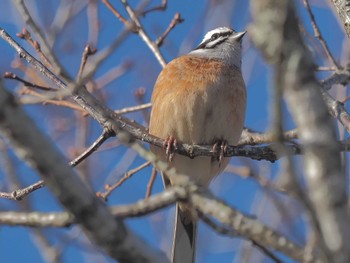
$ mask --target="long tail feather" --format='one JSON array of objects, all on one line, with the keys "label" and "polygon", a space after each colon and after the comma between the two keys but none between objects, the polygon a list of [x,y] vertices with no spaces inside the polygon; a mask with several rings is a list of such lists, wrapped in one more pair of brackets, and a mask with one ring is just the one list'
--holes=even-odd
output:
[{"label": "long tail feather", "polygon": [[179,203],[176,206],[176,220],[175,224],[173,244],[172,253],[172,263],[195,263],[195,253],[197,230],[197,222],[190,219],[186,215],[179,207]]}]

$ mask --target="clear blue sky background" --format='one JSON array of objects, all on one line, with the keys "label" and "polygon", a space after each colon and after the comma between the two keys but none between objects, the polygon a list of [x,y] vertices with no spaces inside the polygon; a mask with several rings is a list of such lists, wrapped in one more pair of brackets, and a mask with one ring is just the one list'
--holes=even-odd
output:
[{"label": "clear blue sky background", "polygon": [[[142,19],[142,23],[152,39],[156,39],[167,27],[177,11],[185,21],[171,32],[161,48],[162,53],[167,61],[186,53],[199,43],[205,32],[218,26],[227,25],[239,30],[249,29],[251,18],[248,1],[169,1],[166,12],[155,12]],[[231,173],[224,173],[212,183],[211,188],[215,194],[243,212],[253,215],[300,244],[305,244],[306,217],[302,215],[300,206],[294,201],[282,195],[265,190],[253,179],[244,179]],[[126,61],[131,61],[133,66],[130,70],[104,88],[103,94],[109,107],[119,109],[137,104],[134,93],[140,86],[146,88],[145,102],[149,101],[154,83],[161,67],[143,41],[136,35],[131,35],[97,71],[96,78],[102,76],[108,71]],[[269,126],[269,104],[271,96],[270,88],[273,84],[273,71],[266,65],[253,45],[248,34],[244,41],[243,71],[248,89],[248,102],[246,126],[261,131],[266,130]],[[272,262],[240,238],[229,238],[218,235],[202,223],[199,230],[198,247],[198,262],[241,262],[240,258],[246,253],[251,254],[246,262]],[[143,160],[130,150],[121,146],[95,153],[86,164],[95,191],[103,190],[104,183],[113,183],[126,171],[141,164]],[[76,120],[76,116],[69,110],[54,106],[32,106],[25,107],[40,127],[49,134],[69,160],[68,152],[76,143],[77,131],[69,128]],[[72,76],[76,76],[85,44],[90,41],[87,29],[87,13],[84,7],[58,36],[54,48],[61,62]],[[2,262],[45,262],[38,250],[37,242],[31,234],[33,230],[29,228],[0,226],[0,249]],[[88,246],[88,241],[77,226],[65,230],[49,229],[43,230],[52,244],[63,249],[63,262],[112,262],[114,261]],[[139,219],[126,220],[128,226],[149,242],[165,251],[170,250],[174,208],[170,208]],[[336,59],[344,55],[343,46],[344,34],[326,0],[315,1],[312,6],[322,31]],[[144,197],[151,170],[147,168],[133,177],[111,195],[107,205],[131,203]],[[96,47],[100,51],[107,46],[118,36],[123,26],[103,4],[99,3],[100,35]],[[25,1],[44,32],[48,32],[59,7],[59,1],[55,0]],[[9,0],[2,0],[0,4],[0,26],[13,36],[24,26],[24,22]],[[249,166],[255,172],[272,180],[276,180],[280,171],[280,162],[273,164],[264,161],[258,162],[247,159],[235,158],[231,164],[237,167]],[[61,207],[48,190],[43,188],[29,196],[33,211],[60,211]],[[296,1],[307,32],[306,39],[311,43],[316,62],[320,65],[328,65],[323,58],[322,50],[313,35],[307,14],[301,5],[301,1]],[[4,41],[0,40],[0,75],[9,70],[23,76],[18,69],[12,69],[11,62],[17,55]],[[15,169],[23,186],[30,184],[38,180],[37,174],[11,154],[15,161]],[[87,144],[94,142],[102,129],[93,121],[89,121],[90,131]],[[14,201],[0,200],[0,210],[21,210],[20,206]],[[7,178],[0,168],[0,191],[8,190]],[[291,219],[280,215],[276,203],[286,208]],[[6,80],[5,85],[11,91],[17,90],[18,83]],[[140,113],[126,115],[146,125]],[[162,191],[161,181],[157,179],[154,192]],[[293,122],[286,116],[285,128],[293,128]],[[118,10],[124,10],[118,1],[113,1]],[[23,41],[16,39],[30,51],[35,52]],[[294,262],[289,259],[282,257],[285,262]],[[133,6],[140,1],[130,1]],[[151,1],[153,6],[161,1]],[[324,77],[328,74],[324,73],[319,77]]]}]

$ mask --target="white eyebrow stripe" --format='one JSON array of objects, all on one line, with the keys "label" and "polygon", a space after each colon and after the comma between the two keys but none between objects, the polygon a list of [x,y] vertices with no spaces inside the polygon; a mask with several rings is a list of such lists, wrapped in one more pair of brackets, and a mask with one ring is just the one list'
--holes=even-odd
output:
[{"label": "white eyebrow stripe", "polygon": [[213,48],[218,45],[225,41],[225,40],[229,38],[225,37],[219,37],[219,38],[213,41],[209,41],[204,47],[205,48]]}]

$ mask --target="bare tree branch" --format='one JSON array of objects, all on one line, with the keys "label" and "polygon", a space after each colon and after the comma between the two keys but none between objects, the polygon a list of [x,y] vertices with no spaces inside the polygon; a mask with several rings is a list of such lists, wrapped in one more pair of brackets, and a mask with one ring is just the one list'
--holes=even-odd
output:
[{"label": "bare tree branch", "polygon": [[315,37],[319,40],[329,60],[332,64],[332,66],[336,68],[337,69],[339,69],[339,67],[330,50],[326,42],[321,33],[318,25],[316,22],[314,15],[312,11],[308,0],[303,0],[303,2],[307,11],[309,14],[311,20],[311,24],[313,28]]},{"label": "bare tree branch", "polygon": [[144,104],[143,104],[135,106],[125,108],[117,110],[115,110],[115,113],[120,114],[124,114],[132,112],[139,111],[146,109],[148,109],[152,107],[151,103],[146,103]]},{"label": "bare tree branch", "polygon": [[141,38],[147,45],[155,56],[162,67],[166,66],[166,62],[157,44],[153,41],[150,38],[146,33],[138,17],[139,16],[132,8],[129,4],[127,0],[121,0],[121,1],[133,22],[137,27],[137,32],[138,34]]},{"label": "bare tree branch", "polygon": [[350,38],[350,22],[349,24],[350,18],[350,14],[349,1],[347,0],[330,0],[331,4],[332,2],[334,6],[342,22],[343,22],[344,28],[347,34],[348,38]]},{"label": "bare tree branch", "polygon": [[[245,127],[243,131],[240,139],[238,145],[253,145],[262,144],[275,143],[277,138],[271,133],[265,133],[257,132]],[[283,139],[287,141],[288,141],[299,138],[298,137],[296,128],[292,130],[288,131],[283,134]]]},{"label": "bare tree branch", "polygon": [[40,41],[43,47],[43,52],[45,56],[48,56],[48,58],[52,63],[54,67],[54,69],[59,70],[60,70],[60,72],[56,72],[57,74],[67,76],[67,73],[63,71],[63,68],[58,60],[52,51],[50,46],[40,28],[36,23],[30,14],[23,0],[15,0],[14,2],[17,9],[21,15],[26,24],[30,26],[30,28],[34,31],[35,35],[39,37],[39,41]]},{"label": "bare tree branch", "polygon": [[176,13],[174,16],[174,17],[170,24],[164,33],[156,40],[156,44],[157,46],[161,46],[163,43],[165,39],[171,31],[172,30],[174,29],[176,25],[182,23],[184,21],[181,17],[180,13]]},{"label": "bare tree branch", "polygon": [[73,167],[76,166],[84,160],[99,148],[108,138],[112,137],[112,135],[110,131],[108,130],[103,130],[102,134],[98,137],[96,141],[91,145],[82,153],[76,158],[73,160],[69,162],[69,165]]},{"label": "bare tree branch", "polygon": [[162,3],[158,6],[156,6],[147,10],[146,10],[141,14],[144,16],[149,13],[151,12],[158,11],[164,11],[167,7],[167,0],[162,0]]},{"label": "bare tree branch", "polygon": [[[323,240],[329,250],[325,252],[329,262],[350,262],[350,242],[350,228],[348,227],[350,219],[347,202],[346,183],[340,159],[339,146],[336,141],[335,130],[321,93],[321,88],[314,75],[315,67],[312,63],[311,57],[302,40],[299,30],[293,1],[283,0],[268,0],[266,1],[252,1],[253,10],[255,21],[253,32],[253,38],[256,44],[270,61],[276,64],[276,75],[278,80],[277,84],[284,88],[285,96],[294,119],[297,123],[299,135],[303,145],[305,173],[309,191],[308,192],[317,220],[314,224],[319,224],[323,236]],[[271,16],[271,12],[280,14]]]},{"label": "bare tree branch", "polygon": [[121,220],[115,220],[103,203],[96,198],[93,192],[84,185],[69,166],[64,158],[53,146],[52,142],[46,137],[41,132],[17,104],[13,96],[0,87],[0,105],[2,105],[0,112],[0,130],[1,134],[9,139],[15,151],[21,158],[29,163],[35,169],[36,169],[47,185],[60,201],[65,208],[73,214],[77,222],[81,224],[90,238],[107,252],[111,256],[121,262],[168,262],[165,255],[151,247],[128,229],[125,226]]},{"label": "bare tree branch", "polygon": [[99,192],[97,193],[98,197],[100,197],[106,200],[107,200],[109,196],[115,189],[119,187],[127,180],[132,176],[137,173],[141,170],[150,165],[152,164],[150,163],[152,162],[148,161],[133,169],[126,172],[122,178],[114,184],[112,185],[106,185],[105,188],[105,192]]},{"label": "bare tree branch", "polygon": [[[128,119],[118,115],[99,101],[84,88],[77,89],[78,84],[72,84],[74,92],[73,97],[74,100],[106,129],[111,129],[116,135],[122,131],[126,132],[127,137],[122,137],[125,139],[124,143],[132,142],[134,138],[150,143],[159,147],[164,147],[164,143],[163,140],[149,134],[144,127]],[[65,83],[49,70],[40,62],[32,56],[6,33],[3,29],[0,28],[0,36],[12,46],[18,53],[24,59],[56,84],[60,88],[67,89],[67,84]],[[279,158],[271,148],[267,147],[256,148],[252,147],[238,147],[228,146],[225,156],[244,156],[259,160],[266,159],[271,161],[275,161]],[[186,145],[186,144],[181,145],[179,144],[176,151],[177,153],[189,156],[191,158],[198,156],[219,156],[219,153],[213,153],[211,145],[207,146]],[[292,145],[291,148],[291,152],[299,153],[301,152]]]},{"label": "bare tree branch", "polygon": [[20,189],[18,189],[8,193],[2,192],[0,192],[0,198],[4,198],[12,200],[17,200],[15,201],[21,200],[28,195],[33,192],[43,187],[44,185],[44,181],[41,180],[27,187]]},{"label": "bare tree branch", "polygon": [[338,84],[345,85],[349,84],[350,80],[350,73],[349,68],[345,68],[345,69],[338,70],[330,77],[322,81],[321,82],[321,86],[326,90],[328,90],[332,88],[334,84],[335,85]]},{"label": "bare tree branch", "polygon": [[[195,185],[191,182],[187,181],[187,176],[177,174],[172,171],[172,176],[177,176],[180,185],[169,188],[160,194],[154,195],[145,200],[141,200],[134,204],[130,205],[111,207],[110,212],[118,218],[133,217],[138,217],[173,204],[178,201],[184,201],[189,202],[192,207],[198,210],[199,215],[205,215],[203,219],[205,223],[209,224],[215,230],[221,233],[233,233],[233,230],[237,235],[248,239],[257,244],[264,244],[264,246],[273,248],[300,262],[314,262],[321,263],[322,261],[314,254],[307,253],[307,251],[299,245],[293,242],[284,236],[263,224],[259,220],[250,217],[229,206],[223,201],[216,198],[206,189]],[[11,225],[18,225],[34,227],[66,227],[74,223],[74,218],[68,213],[46,213],[32,212],[28,213],[18,212],[0,212],[0,223]],[[226,230],[222,231],[222,227],[209,218],[207,218],[207,214],[226,226]]]},{"label": "bare tree branch", "polygon": [[[143,216],[173,204],[178,201],[184,201],[187,197],[187,193],[183,187],[172,187],[159,194],[152,196],[146,200],[141,200],[134,204],[128,205],[113,206],[109,208],[111,213],[116,217],[120,219]],[[77,221],[71,213],[67,212],[51,212],[47,213],[39,212],[0,212],[0,224],[15,226],[17,225],[31,227],[67,227],[77,223]]]},{"label": "bare tree branch", "polygon": [[[349,142],[345,141],[337,142],[328,138],[334,136],[330,128],[319,131],[314,127],[320,122],[320,115],[324,124],[319,129],[330,124],[329,118],[322,109],[319,115],[312,113],[310,118],[302,116],[297,117],[298,135],[295,130],[284,132],[281,128],[276,141],[276,134],[255,132],[247,130],[241,140],[242,145],[238,147],[230,146],[224,156],[244,156],[258,160],[267,160],[273,162],[284,156],[297,155],[305,153],[306,161],[314,165],[306,171],[310,180],[311,196],[316,207],[311,206],[311,212],[316,219],[310,224],[321,225],[324,234],[323,239],[327,238],[332,230],[336,234],[328,239],[329,263],[339,250],[329,244],[342,245],[349,232],[339,234],[340,230],[335,227],[338,223],[341,227],[348,218],[348,213],[341,222],[339,211],[344,211],[343,188],[339,194],[340,198],[331,191],[337,188],[340,183],[344,183],[344,178],[338,179],[341,167],[339,163],[338,170],[332,171],[325,170],[335,167],[337,155],[341,151],[349,151]],[[88,195],[83,206],[75,209],[82,214],[89,212],[87,204],[92,204],[91,210],[97,208],[94,212],[101,215],[106,212],[105,222],[98,217],[99,223],[108,222],[107,226],[99,230],[108,234],[113,227],[117,227],[119,232],[112,232],[120,237],[109,237],[104,241],[99,240],[101,246],[121,254],[120,246],[109,248],[126,236],[130,237],[126,242],[126,247],[121,247],[127,252],[133,243],[138,248],[145,246],[140,241],[129,233],[120,220],[127,217],[138,217],[170,205],[178,201],[187,203],[198,212],[199,217],[216,230],[224,229],[250,240],[256,245],[262,245],[262,249],[273,260],[279,262],[268,249],[273,249],[286,255],[299,262],[323,262],[324,258],[318,252],[322,253],[323,247],[305,246],[301,244],[297,244],[259,221],[240,212],[214,197],[211,193],[190,181],[187,176],[177,175],[174,171],[168,175],[178,178],[174,181],[175,186],[160,194],[131,205],[114,207],[109,210],[117,220],[113,223],[108,221],[112,218],[105,208],[100,208],[100,203]],[[163,140],[150,135],[145,127],[119,115],[124,113],[147,108],[150,104],[127,108],[113,112],[86,90],[84,84],[91,79],[101,64],[125,38],[130,30],[138,34],[146,43],[160,63],[164,66],[164,59],[159,49],[158,42],[152,40],[141,23],[141,17],[150,11],[166,9],[167,1],[162,0],[162,4],[145,12],[141,9],[135,8],[129,5],[127,0],[121,0],[129,16],[125,18],[110,5],[108,1],[103,1],[127,27],[113,44],[95,56],[96,63],[88,61],[85,69],[80,71],[76,81],[68,77],[63,73],[55,75],[14,41],[5,31],[0,28],[0,36],[16,49],[18,54],[55,83],[57,87],[65,89],[66,95],[71,95],[80,108],[100,123],[103,129],[108,135],[97,140],[95,145],[100,145],[107,137],[116,135],[119,139],[117,143],[123,143],[132,148],[161,171],[170,169],[169,165],[160,162],[148,151],[137,140],[163,147]],[[300,71],[298,67],[302,60],[293,54],[289,56],[288,52],[293,49],[299,49],[298,45],[288,42],[285,46],[273,52],[274,62],[281,67],[278,72],[279,86],[280,91],[287,88],[293,97],[306,96],[300,100],[303,104],[307,99],[307,90],[302,95],[300,89],[312,89],[318,84],[314,84],[314,77]],[[93,224],[73,216],[71,211],[60,213],[0,213],[0,223],[26,225],[36,227],[56,226],[61,227],[82,222],[94,238],[99,235],[94,233]],[[350,133],[350,117],[343,104],[332,97],[327,91],[335,84],[348,84],[350,80],[349,69],[337,68],[327,68],[335,71],[333,75],[318,86],[326,102],[329,111]],[[277,36],[289,29],[288,15],[293,16],[293,12],[280,12],[288,0],[259,0],[261,6],[273,1],[276,12],[272,15],[267,15],[267,19],[273,24],[276,15],[286,23],[267,33],[269,26],[261,26],[262,35],[271,37],[267,41],[273,42]],[[215,156],[219,153],[213,153],[211,145],[185,145],[179,145],[175,152],[193,158],[200,156]],[[40,29],[28,12],[23,0],[15,0],[25,20],[39,39],[47,49],[48,56],[54,56]],[[0,193],[15,200],[19,196],[24,197],[37,187],[44,185],[39,182],[31,186],[8,193]],[[42,168],[45,164],[40,163],[41,172],[50,178],[58,172],[55,166]],[[300,36],[291,36],[288,31],[283,37],[279,37],[274,44],[280,46],[287,42],[284,38],[299,41]],[[81,196],[75,192],[77,199],[72,198],[71,188],[67,197],[61,197],[68,203],[68,199],[75,201]],[[293,108],[293,114],[309,114],[304,105],[299,111]],[[92,145],[81,157],[85,158],[97,149]],[[268,13],[268,8],[260,8],[258,17]],[[53,71],[64,72],[57,61]],[[295,107],[297,99],[289,98],[290,107]],[[7,129],[9,137],[16,135],[17,131]],[[311,103],[311,107],[320,102],[318,93],[316,93],[316,102]],[[97,14],[97,0],[91,1]],[[322,156],[323,149],[330,150],[329,155]],[[345,250],[347,246],[339,248],[341,258]],[[330,201],[320,204],[325,200],[328,189]],[[327,133],[328,137],[323,135],[315,139],[311,136]],[[300,188],[303,196],[307,195],[304,186]],[[29,154],[23,157],[31,160],[36,158]],[[51,180],[50,185],[56,184],[55,179],[59,180],[62,176]],[[322,163],[330,156],[330,165]],[[311,65],[306,65],[306,71],[312,72]],[[141,1],[141,5],[146,6],[150,0]],[[63,181],[59,186],[68,186],[68,181]],[[334,213],[338,213],[335,219],[328,216]],[[60,23],[64,24],[70,19],[64,18]],[[14,149],[19,149],[26,154],[21,147],[15,145]],[[294,80],[297,74],[301,75],[300,80]],[[0,108],[0,127],[3,120]],[[327,229],[326,221],[331,221],[330,227]],[[320,166],[321,174],[315,174]],[[335,209],[331,211],[324,211],[330,207]],[[68,106],[74,109],[71,100]],[[301,57],[308,57],[302,51]],[[129,261],[124,257],[120,262]],[[315,182],[321,177],[319,185]],[[81,69],[86,65],[83,60]],[[53,100],[48,103],[60,103]],[[106,243],[113,239],[111,245]],[[339,260],[336,262],[346,262],[343,256],[344,261]],[[306,127],[310,122],[312,127]],[[304,129],[299,132],[299,126]],[[0,88],[0,102],[2,97]],[[148,194],[152,184],[150,182]],[[335,176],[336,180],[329,179]],[[27,95],[26,98],[35,96]],[[37,164],[37,159],[32,162]],[[85,188],[82,193],[87,193]],[[41,158],[41,152],[37,158]],[[336,207],[339,202],[340,208]],[[318,219],[319,215],[324,218]],[[266,144],[262,146],[256,144]]]}]

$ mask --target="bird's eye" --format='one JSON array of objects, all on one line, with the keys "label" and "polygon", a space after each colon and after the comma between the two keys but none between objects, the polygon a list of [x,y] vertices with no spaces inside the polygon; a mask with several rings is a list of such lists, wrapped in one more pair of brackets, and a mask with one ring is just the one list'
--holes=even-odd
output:
[{"label": "bird's eye", "polygon": [[215,33],[211,36],[211,40],[215,40],[219,38],[217,37],[221,36],[217,33]]}]

